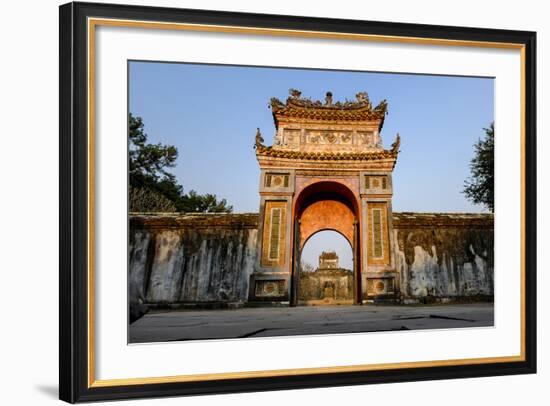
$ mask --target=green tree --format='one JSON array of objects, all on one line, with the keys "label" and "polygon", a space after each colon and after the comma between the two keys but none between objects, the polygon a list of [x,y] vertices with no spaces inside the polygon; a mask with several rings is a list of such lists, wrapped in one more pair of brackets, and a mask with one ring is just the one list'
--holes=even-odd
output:
[{"label": "green tree", "polygon": [[129,196],[130,208],[130,212],[160,212],[164,213],[177,211],[176,207],[173,201],[167,198],[161,194],[153,191],[146,187],[130,187]]},{"label": "green tree", "polygon": [[465,181],[463,192],[469,200],[476,204],[482,204],[492,212],[494,211],[494,122],[488,128],[484,128],[485,133],[484,138],[478,140],[474,146],[475,152],[474,158],[470,161],[470,169],[471,175],[469,179]]},{"label": "green tree", "polygon": [[315,267],[311,264],[307,262],[303,261],[301,261],[300,267],[300,271],[303,272],[313,272],[315,271]]},{"label": "green tree", "polygon": [[129,138],[130,142],[129,151],[129,162],[130,184],[135,187],[146,186],[151,186],[161,181],[167,181],[175,183],[175,179],[174,175],[168,172],[168,168],[175,167],[178,154],[176,146],[157,144],[151,144],[147,143],[147,136],[144,130],[144,124],[141,117],[134,117],[130,112],[129,119]]},{"label": "green tree", "polygon": [[212,194],[199,195],[195,190],[190,190],[189,193],[182,195],[179,207],[181,211],[190,212],[204,212],[213,213],[232,212],[233,208],[227,204],[226,199],[222,199],[218,201],[216,195]]},{"label": "green tree", "polygon": [[148,138],[144,130],[144,123],[141,117],[136,117],[129,113],[129,173],[130,195],[130,211],[168,211],[191,212],[232,212],[233,207],[228,205],[225,199],[218,200],[215,194],[209,194],[201,195],[192,190],[188,193],[184,194],[182,185],[178,183],[175,177],[169,170],[175,167],[178,156],[178,149],[173,145],[151,144],[147,142]]}]

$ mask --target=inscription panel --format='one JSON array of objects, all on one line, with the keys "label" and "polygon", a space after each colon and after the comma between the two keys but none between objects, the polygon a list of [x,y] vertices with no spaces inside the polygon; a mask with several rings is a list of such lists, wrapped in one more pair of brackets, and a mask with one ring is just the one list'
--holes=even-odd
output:
[{"label": "inscription panel", "polygon": [[265,267],[278,267],[284,265],[286,236],[286,202],[282,201],[266,201],[265,206],[262,242],[262,258],[261,265]]},{"label": "inscription panel", "polygon": [[368,248],[368,265],[390,265],[389,244],[389,240],[387,212],[387,204],[384,202],[368,202],[368,215],[367,234]]}]

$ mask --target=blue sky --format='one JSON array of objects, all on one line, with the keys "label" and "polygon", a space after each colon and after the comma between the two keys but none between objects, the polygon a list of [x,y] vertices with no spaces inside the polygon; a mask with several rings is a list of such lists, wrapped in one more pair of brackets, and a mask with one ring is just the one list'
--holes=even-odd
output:
[{"label": "blue sky", "polygon": [[257,212],[259,203],[259,170],[253,148],[256,127],[260,128],[267,145],[271,144],[275,129],[268,104],[271,96],[286,101],[289,87],[300,89],[303,96],[323,100],[326,92],[331,90],[335,101],[354,98],[358,91],[367,91],[373,104],[387,98],[389,109],[382,132],[384,147],[389,148],[398,131],[401,136],[401,150],[393,176],[394,192],[393,211],[450,212],[480,212],[485,210],[467,201],[461,192],[464,182],[469,176],[469,162],[473,155],[473,144],[484,134],[483,129],[494,120],[494,82],[492,78],[481,78],[275,68],[149,62],[130,62],[129,91],[129,111],[143,118],[150,142],[175,145],[179,151],[178,163],[173,172],[186,191],[193,189],[201,193],[213,193],[228,200],[236,212]]},{"label": "blue sky", "polygon": [[339,257],[339,266],[349,270],[353,270],[353,252],[350,244],[342,235],[335,231],[329,230],[325,230],[315,234],[307,241],[302,250],[301,257],[301,261],[308,263],[316,269],[318,266],[318,258],[323,251],[335,251]]}]

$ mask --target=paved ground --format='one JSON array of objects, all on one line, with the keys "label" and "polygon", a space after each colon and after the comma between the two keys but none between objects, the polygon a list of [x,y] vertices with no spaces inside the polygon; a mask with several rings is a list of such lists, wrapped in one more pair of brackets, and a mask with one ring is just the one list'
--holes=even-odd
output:
[{"label": "paved ground", "polygon": [[130,343],[208,339],[237,338],[317,334],[447,328],[493,326],[493,304],[487,303],[474,304],[391,306],[370,305],[358,306],[340,306],[277,308],[254,308],[211,310],[187,310],[149,313],[130,326]]}]

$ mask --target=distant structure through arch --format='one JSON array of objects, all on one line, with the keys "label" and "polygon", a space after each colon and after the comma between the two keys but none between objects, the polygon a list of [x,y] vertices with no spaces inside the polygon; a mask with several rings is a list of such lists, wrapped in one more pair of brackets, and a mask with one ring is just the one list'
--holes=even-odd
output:
[{"label": "distant structure through arch", "polygon": [[[298,293],[297,303],[301,305],[323,305],[354,304],[357,292],[355,275],[353,270],[353,266],[342,266],[341,259],[336,251],[337,250],[344,255],[351,254],[352,247],[345,237],[339,233],[331,230],[324,230],[316,233],[310,238],[306,242],[302,251],[302,258],[299,270]],[[328,251],[326,250],[318,251],[317,265],[313,266],[311,262],[304,264],[305,252],[309,244],[312,244],[316,237],[324,233],[329,233],[333,238],[332,243],[340,246]],[[342,247],[338,242],[340,240],[345,240],[346,246]],[[311,251],[317,249],[309,247]]]}]

